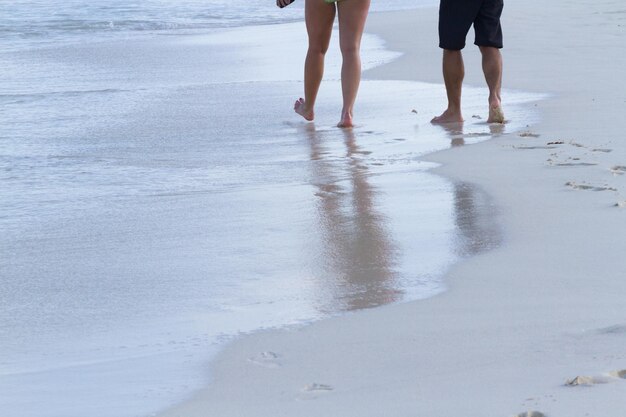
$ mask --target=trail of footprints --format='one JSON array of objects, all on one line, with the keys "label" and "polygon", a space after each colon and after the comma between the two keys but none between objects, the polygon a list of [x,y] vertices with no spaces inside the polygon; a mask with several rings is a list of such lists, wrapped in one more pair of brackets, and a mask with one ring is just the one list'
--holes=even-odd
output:
[{"label": "trail of footprints", "polygon": [[[547,166],[558,167],[588,167],[600,165],[597,158],[604,154],[612,153],[612,149],[606,148],[590,148],[583,144],[573,141],[555,140],[538,145],[520,145],[514,146],[515,149],[526,150],[564,150],[564,152],[555,151],[551,153],[546,162]],[[620,208],[626,208],[626,198],[622,197],[617,188],[606,183],[602,184],[593,184],[585,182],[569,181],[563,184],[570,189],[577,190],[600,192],[609,191],[617,194],[617,201],[614,206]],[[622,176],[626,174],[626,165],[615,165],[608,168],[608,172],[614,177]],[[522,138],[529,138],[536,139],[541,135],[528,131],[517,134]]]},{"label": "trail of footprints", "polygon": [[[317,398],[321,395],[325,395],[335,390],[333,386],[325,383],[312,382],[302,386],[296,396],[295,394],[295,399],[300,401],[305,400],[313,400]],[[269,369],[277,369],[282,367],[282,359],[280,354],[270,351],[265,351],[248,358],[248,362],[254,365]]]},{"label": "trail of footprints", "polygon": [[[565,381],[564,387],[588,387],[600,384],[606,384],[622,380],[626,380],[626,369],[622,369],[595,376],[585,376],[581,375]],[[331,385],[323,383],[312,382],[301,387],[298,393],[295,397],[296,400],[313,400],[317,398],[321,395],[326,395],[336,389]],[[269,351],[263,351],[247,359],[252,364],[270,369],[274,369],[282,367],[281,356],[275,352]],[[545,414],[538,411],[528,411],[516,414],[510,417],[549,417]],[[602,333],[620,333],[626,331],[626,326],[613,326],[599,331]],[[528,398],[525,403],[535,402],[536,398]],[[557,401],[553,397],[553,401]]]},{"label": "trail of footprints", "polygon": [[[563,158],[559,152],[552,152],[546,162],[548,166],[561,167],[587,167],[600,165],[597,161],[588,157],[596,158],[598,155],[611,153],[613,149],[603,148],[590,148],[578,142],[557,140],[538,145],[520,145],[514,146],[515,149],[526,150],[552,150],[561,149],[565,146],[579,149],[579,155],[567,155]],[[607,384],[626,379],[626,369],[608,372],[604,374],[593,376],[586,376],[582,375],[566,380],[564,384],[565,387],[589,387],[600,384]],[[618,193],[618,189],[607,184],[598,185],[584,182],[568,181],[564,185],[575,190],[596,191],[594,192],[610,191]],[[614,176],[621,176],[626,174],[626,165],[615,165],[607,169]],[[528,411],[517,414],[511,417],[549,417],[543,413],[538,411]],[[626,326],[613,326],[602,331],[611,333],[626,331]],[[540,138],[539,134],[526,131],[517,135],[522,138]],[[620,197],[615,206],[621,208],[626,208],[626,200]],[[536,399],[530,398],[526,402],[534,401]]]}]

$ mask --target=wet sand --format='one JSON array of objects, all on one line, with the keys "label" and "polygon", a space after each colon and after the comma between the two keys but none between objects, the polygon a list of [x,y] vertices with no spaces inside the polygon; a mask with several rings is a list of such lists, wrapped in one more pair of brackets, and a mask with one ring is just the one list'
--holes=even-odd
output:
[{"label": "wet sand", "polygon": [[[212,367],[213,383],[188,402],[166,412],[163,416],[416,416],[524,416],[615,417],[625,410],[626,288],[624,250],[626,179],[623,168],[626,163],[625,131],[626,93],[620,82],[626,63],[623,41],[626,24],[626,11],[618,1],[556,1],[548,3],[531,0],[522,4],[506,4],[505,86],[552,94],[545,102],[537,103],[543,119],[523,132],[500,135],[497,139],[429,155],[428,160],[444,164],[435,171],[455,181],[484,189],[489,197],[493,222],[499,225],[503,238],[498,247],[457,264],[446,276],[449,290],[429,299],[363,311],[291,330],[264,332],[240,339],[223,352]],[[373,15],[368,29],[388,40],[390,48],[407,52],[399,61],[366,73],[370,77],[439,81],[439,52],[436,48],[436,14],[434,10]],[[466,57],[467,83],[482,85],[478,53],[470,48]]]},{"label": "wet sand", "polygon": [[[291,105],[301,91],[301,55],[305,54],[306,38],[302,22],[210,31],[201,35],[133,36],[126,40],[91,40],[2,54],[7,94],[1,95],[0,172],[0,230],[0,275],[4,280],[0,293],[0,392],[0,409],[14,417],[119,417],[147,415],[184,399],[213,378],[207,362],[231,339],[264,328],[282,328],[388,304],[427,298],[445,290],[443,275],[457,261],[497,246],[502,238],[491,200],[477,185],[447,180],[428,171],[437,165],[420,159],[429,152],[486,140],[525,127],[517,122],[496,130],[474,117],[462,130],[429,125],[428,119],[440,106],[440,85],[412,81],[364,80],[360,93],[357,128],[346,132],[335,128],[341,100],[337,43],[331,50],[316,123],[308,124],[294,116]],[[514,120],[536,120],[539,114],[530,104],[542,96],[518,91],[506,91]],[[381,39],[370,34],[364,38],[365,67],[370,69],[399,55],[383,47]],[[467,88],[466,103],[472,114],[482,112],[482,89]],[[276,356],[259,352],[250,363],[272,364]]]}]

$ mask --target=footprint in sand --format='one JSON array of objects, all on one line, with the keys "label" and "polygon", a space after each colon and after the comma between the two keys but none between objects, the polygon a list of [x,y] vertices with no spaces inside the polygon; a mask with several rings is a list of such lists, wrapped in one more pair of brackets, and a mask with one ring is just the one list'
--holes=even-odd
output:
[{"label": "footprint in sand", "polygon": [[332,386],[325,384],[313,383],[307,385],[303,387],[302,391],[306,393],[307,392],[328,392],[333,390]]},{"label": "footprint in sand", "polygon": [[514,149],[527,150],[533,150],[544,149],[542,150],[549,149],[554,149],[558,147],[549,144],[545,146],[513,146]]},{"label": "footprint in sand", "polygon": [[517,414],[514,416],[512,417],[547,417],[546,415],[540,412],[536,411],[527,411],[529,412],[525,412]]},{"label": "footprint in sand", "polygon": [[626,379],[626,369],[623,370],[613,371],[608,374],[615,378]]},{"label": "footprint in sand", "polygon": [[533,133],[529,131],[525,131],[518,134],[519,137],[528,138],[526,137],[533,138],[537,138],[541,136],[538,134]]},{"label": "footprint in sand", "polygon": [[626,172],[626,166],[614,166],[610,168],[610,172],[614,175],[624,175]]},{"label": "footprint in sand", "polygon": [[[594,152],[606,153],[610,153],[614,150],[607,148],[592,148],[591,151]],[[583,148],[587,148],[586,146],[572,141],[571,143],[569,144],[575,147]]]},{"label": "footprint in sand", "polygon": [[333,391],[335,389],[331,385],[316,383],[312,383],[302,387],[300,395],[298,395],[297,399],[302,400],[312,400],[317,398],[321,395],[327,394]]},{"label": "footprint in sand", "polygon": [[564,163],[559,163],[553,164],[556,166],[593,166],[598,165],[597,163],[583,162],[562,162]]},{"label": "footprint in sand", "polygon": [[267,352],[262,352],[252,357],[248,358],[248,361],[256,365],[257,365],[269,368],[277,368],[282,366],[279,360],[280,359],[279,355],[275,353],[270,351],[265,351]]},{"label": "footprint in sand", "polygon": [[614,325],[608,327],[602,328],[597,330],[597,333],[602,334],[618,335],[619,334],[626,334],[626,325]]},{"label": "footprint in sand", "polygon": [[576,190],[597,191],[617,191],[617,189],[606,185],[602,186],[596,186],[588,184],[582,183],[578,183],[571,181],[569,181],[564,185]]},{"label": "footprint in sand", "polygon": [[[597,152],[608,153],[612,152],[612,149],[604,148],[594,148],[590,150],[593,152]],[[583,145],[583,144],[572,141],[568,141],[569,145],[580,148],[587,148],[587,146]],[[554,141],[556,142],[552,142],[549,144],[564,144],[564,141]]]},{"label": "footprint in sand", "polygon": [[556,161],[551,158],[547,160],[547,161],[550,166],[572,167],[577,166],[593,166],[598,165],[598,164],[599,163],[579,161],[581,160],[578,158],[569,158],[564,162],[560,162]]},{"label": "footprint in sand", "polygon": [[487,137],[492,136],[492,135],[491,131],[490,133],[483,132],[485,133],[477,132],[473,132],[475,133],[469,133],[462,135],[462,137],[469,138],[474,138]]}]

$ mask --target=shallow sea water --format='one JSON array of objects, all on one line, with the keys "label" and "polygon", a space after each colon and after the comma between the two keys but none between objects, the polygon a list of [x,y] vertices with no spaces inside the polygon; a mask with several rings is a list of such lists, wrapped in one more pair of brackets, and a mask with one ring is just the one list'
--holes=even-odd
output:
[{"label": "shallow sea water", "polygon": [[[60,42],[82,43],[87,40],[106,38],[113,39],[126,39],[148,34],[178,34],[211,29],[276,24],[302,20],[304,0],[297,0],[288,7],[279,9],[273,0],[81,0],[14,0],[0,2],[0,39],[3,43],[3,49],[17,50],[34,46],[56,44]],[[371,11],[401,10],[437,6],[438,0],[374,0],[371,4]]]},{"label": "shallow sea water", "polygon": [[[461,130],[431,126],[427,121],[442,108],[445,98],[442,86],[421,83],[363,80],[357,111],[358,126],[350,132],[333,128],[340,110],[339,60],[336,48],[331,50],[315,123],[303,123],[291,111],[293,100],[301,94],[301,59],[305,42],[301,23],[209,31],[204,35],[112,40],[3,52],[0,104],[0,248],[0,410],[13,417],[110,417],[145,416],[185,397],[208,380],[207,361],[231,338],[263,328],[297,325],[359,309],[428,297],[444,290],[441,275],[457,260],[496,246],[501,240],[489,197],[469,184],[454,184],[427,171],[434,166],[419,159],[428,152],[472,143],[526,127],[538,117],[530,104],[540,95],[505,91],[509,125],[495,128],[473,118]],[[363,50],[366,69],[397,57],[376,38],[367,36]],[[484,115],[485,89],[465,89],[466,114]]]}]

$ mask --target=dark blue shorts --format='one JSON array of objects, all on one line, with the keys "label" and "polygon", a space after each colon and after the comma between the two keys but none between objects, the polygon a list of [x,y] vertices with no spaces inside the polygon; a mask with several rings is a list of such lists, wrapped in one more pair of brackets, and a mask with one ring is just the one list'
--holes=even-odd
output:
[{"label": "dark blue shorts", "polygon": [[503,38],[500,20],[503,8],[503,0],[441,0],[439,12],[439,35],[441,48],[451,50],[462,50],[466,44],[466,38],[470,28],[473,24],[475,33],[475,45],[502,48],[503,44]]}]

